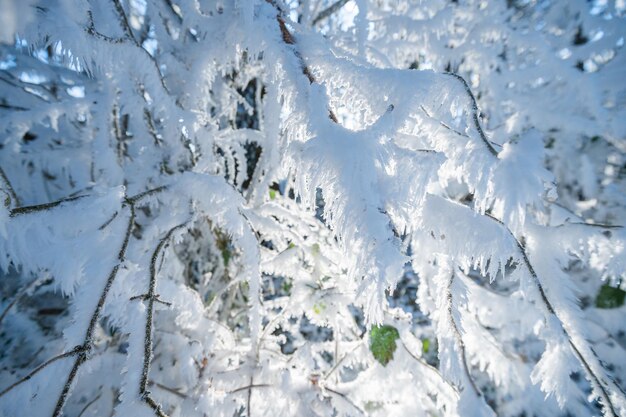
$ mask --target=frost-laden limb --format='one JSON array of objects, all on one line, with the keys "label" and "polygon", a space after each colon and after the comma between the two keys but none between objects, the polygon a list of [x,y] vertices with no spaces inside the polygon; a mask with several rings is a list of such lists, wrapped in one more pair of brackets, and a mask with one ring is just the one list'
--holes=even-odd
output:
[{"label": "frost-laden limb", "polygon": [[[531,262],[524,245],[506,225],[502,221],[487,213],[486,217],[500,224],[510,235],[516,244],[523,261],[525,267],[532,278],[540,295],[541,300],[548,313],[557,319],[562,331],[566,338],[576,357],[582,366],[595,391],[598,393],[605,415],[613,417],[619,417],[617,410],[610,398],[610,392],[618,392],[624,395],[623,391],[605,375],[599,375],[598,371],[602,370],[602,366],[599,362],[599,360],[592,348],[584,349],[570,334],[571,330],[563,321],[559,315],[560,313],[554,306],[546,292],[541,280]],[[582,350],[588,350],[591,354],[591,356],[584,355]]]},{"label": "frost-laden limb", "polygon": [[53,412],[53,417],[59,417],[62,413],[69,394],[79,369],[88,359],[88,356],[93,346],[93,337],[99,321],[103,307],[120,268],[125,259],[126,253],[134,225],[136,216],[134,202],[129,205],[129,218],[125,234],[118,255],[118,261],[110,272],[95,309],[92,315],[84,338],[83,345],[84,349],[78,355],[64,385]]},{"label": "frost-laden limb", "polygon": [[470,98],[472,107],[471,110],[473,122],[475,128],[479,134],[482,141],[485,145],[492,156],[497,157],[498,153],[495,149],[491,143],[487,138],[482,128],[479,118],[479,111],[477,103],[475,97],[465,79],[461,76],[455,73],[448,73],[446,74],[453,77],[461,82],[467,95]]},{"label": "frost-laden limb", "polygon": [[[276,20],[279,26],[283,42],[288,45],[295,47],[296,43],[295,38],[288,28],[286,24],[284,11],[281,8],[274,0],[266,0],[266,2],[272,5],[277,11]],[[315,84],[317,81],[301,54],[297,49],[294,49],[294,53],[298,61],[303,73],[307,78],[310,84]],[[334,112],[330,109],[328,109],[328,116],[334,123],[338,123],[338,120]]]},{"label": "frost-laden limb", "polygon": [[147,302],[147,307],[144,344],[144,354],[141,378],[140,380],[139,391],[143,400],[146,404],[152,408],[157,416],[162,417],[167,417],[160,406],[152,397],[148,389],[149,383],[149,374],[153,351],[153,321],[154,305],[155,301],[168,304],[159,299],[156,293],[157,277],[157,261],[163,249],[170,239],[174,232],[185,227],[189,222],[185,222],[170,229],[166,234],[159,242],[150,259],[150,278],[148,291],[145,295],[138,296]]},{"label": "frost-laden limb", "polygon": [[76,196],[68,197],[58,200],[52,202],[29,206],[17,207],[11,210],[10,215],[11,217],[15,217],[21,215],[38,212],[46,211],[59,206],[63,204],[63,203],[76,201],[88,196],[85,195]]},{"label": "frost-laden limb", "polygon": [[454,283],[455,275],[456,274],[452,273],[448,282],[445,295],[447,303],[446,309],[447,313],[446,319],[448,320],[450,326],[453,331],[456,342],[460,351],[460,358],[466,378],[475,394],[478,397],[482,397],[482,393],[477,386],[470,372],[467,362],[467,355],[464,340],[463,342],[463,337],[456,319],[454,310],[455,306],[452,289]]}]

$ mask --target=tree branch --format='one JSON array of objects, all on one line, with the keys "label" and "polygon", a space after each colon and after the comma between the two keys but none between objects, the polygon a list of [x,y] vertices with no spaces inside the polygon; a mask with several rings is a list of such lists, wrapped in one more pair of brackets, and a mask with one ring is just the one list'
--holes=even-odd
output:
[{"label": "tree branch", "polygon": [[53,202],[36,205],[20,207],[17,207],[11,210],[10,217],[15,217],[19,215],[32,213],[42,211],[46,211],[56,207],[62,204],[62,203],[75,201],[89,196],[87,195],[78,195],[80,196],[67,197]]},{"label": "tree branch", "polygon": [[[607,388],[606,378],[599,377],[593,370],[588,358],[583,355],[579,347],[573,339],[560,318],[556,310],[550,301],[548,296],[539,277],[530,261],[529,257],[524,246],[509,228],[500,220],[487,212],[485,216],[500,224],[505,228],[516,243],[523,260],[525,266],[532,278],[539,292],[541,300],[546,308],[546,310],[558,320],[562,331],[567,338],[570,346],[584,369],[588,377],[592,384],[598,387],[602,405],[607,416],[618,417],[615,407],[611,401],[609,392],[611,388]],[[590,348],[592,356],[591,360],[598,361],[599,367],[601,365],[594,351]],[[621,391],[618,386],[614,384],[615,391]]]},{"label": "tree branch", "polygon": [[467,94],[470,98],[472,103],[472,116],[475,127],[479,134],[481,139],[488,149],[491,154],[495,157],[497,157],[498,153],[495,149],[491,143],[487,138],[481,126],[478,114],[478,108],[476,100],[469,86],[464,78],[458,74],[448,72],[443,74],[447,75],[452,76],[461,82]]},{"label": "tree branch", "polygon": [[156,294],[157,270],[156,264],[161,251],[174,232],[186,226],[189,222],[185,222],[170,229],[164,237],[159,242],[151,257],[150,268],[150,280],[148,293],[142,296],[148,302],[146,319],[144,345],[144,355],[142,373],[139,387],[139,391],[143,399],[155,412],[158,417],[166,417],[162,410],[161,406],[152,398],[148,389],[148,377],[152,359],[153,339],[153,323],[154,303],[159,300]]},{"label": "tree branch", "polygon": [[128,223],[124,237],[118,256],[118,261],[109,274],[106,282],[101,294],[94,312],[91,317],[89,325],[83,343],[84,351],[80,352],[68,376],[67,380],[59,397],[52,416],[59,417],[62,412],[72,385],[80,367],[88,358],[88,354],[92,348],[93,344],[93,336],[101,314],[102,309],[104,305],[110,289],[117,275],[119,268],[124,261],[132,230],[135,224],[135,207],[132,201],[129,205],[130,214]]},{"label": "tree branch", "polygon": [[[293,36],[287,27],[285,22],[284,13],[274,0],[266,0],[266,2],[272,5],[277,11],[276,21],[277,20],[282,37],[284,43],[291,46],[295,46],[296,42]],[[318,83],[305,62],[301,54],[295,48],[293,51],[300,64],[303,73],[308,79],[310,84]],[[334,123],[338,123],[338,119],[332,110],[328,108],[329,117]]]},{"label": "tree branch", "polygon": [[358,406],[345,394],[337,391],[329,387],[324,386],[324,390],[325,390],[336,395],[337,395],[343,399],[347,402],[356,410],[362,415],[366,416],[366,413]]},{"label": "tree branch", "polygon": [[16,387],[25,382],[29,380],[35,375],[48,366],[53,363],[61,359],[69,357],[76,355],[80,355],[88,349],[85,345],[81,346],[77,346],[72,350],[58,355],[48,360],[34,369],[34,370],[19,380],[15,382],[0,392],[0,397],[4,395]]},{"label": "tree branch", "polygon": [[453,310],[453,303],[454,303],[452,291],[452,285],[453,285],[455,276],[453,272],[446,288],[447,311],[448,319],[453,330],[457,344],[461,352],[461,360],[465,374],[473,390],[478,397],[482,397],[482,393],[477,386],[469,370],[469,367],[467,363],[467,355],[465,345],[459,328],[454,317]]},{"label": "tree branch", "polygon": [[329,17],[336,12],[342,8],[349,0],[338,0],[330,6],[323,10],[313,19],[312,24],[313,26],[325,19]]},{"label": "tree branch", "polygon": [[[0,177],[5,184],[10,197],[15,203],[16,207],[21,205],[20,200],[15,191],[13,187],[1,166],[0,168]],[[11,202],[9,202],[9,207],[11,206]]]},{"label": "tree branch", "polygon": [[36,278],[28,284],[25,288],[20,291],[3,311],[0,315],[0,325],[9,311],[22,297],[26,295],[33,286],[40,287],[51,283],[53,279],[49,278],[43,281]]}]

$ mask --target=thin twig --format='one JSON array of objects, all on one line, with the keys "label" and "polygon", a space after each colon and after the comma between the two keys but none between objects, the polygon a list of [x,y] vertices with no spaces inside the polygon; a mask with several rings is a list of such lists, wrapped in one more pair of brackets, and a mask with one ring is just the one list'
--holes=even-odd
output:
[{"label": "thin twig", "polygon": [[89,407],[99,399],[101,398],[102,394],[103,393],[100,393],[93,399],[86,404],[78,415],[77,417],[81,417]]},{"label": "thin twig", "polygon": [[[165,83],[164,77],[155,58],[145,49],[137,39],[134,34],[129,22],[126,12],[121,4],[120,0],[113,0],[116,12],[118,13],[118,17],[120,22],[120,25],[124,31],[128,39],[138,47],[147,58],[152,62],[157,74],[158,74],[158,78],[162,87],[169,96],[170,92],[169,89]],[[178,101],[174,102],[178,105]]]},{"label": "thin twig", "polygon": [[84,345],[82,346],[77,346],[72,350],[58,355],[48,360],[34,369],[34,370],[19,380],[15,382],[0,392],[0,397],[4,395],[19,385],[31,379],[35,375],[48,366],[53,363],[61,359],[84,353],[88,349]]},{"label": "thin twig", "polygon": [[453,390],[457,395],[459,392],[458,388],[445,379],[444,379],[439,370],[414,354],[408,348],[402,339],[400,337],[400,341],[404,349],[409,355],[411,357],[415,360],[421,365],[428,369],[439,377],[443,383]]},{"label": "thin twig", "polygon": [[362,345],[363,341],[363,339],[361,339],[353,348],[353,349],[348,352],[347,352],[338,360],[336,362],[332,368],[323,376],[322,380],[327,380],[330,375],[337,369],[346,358]]},{"label": "thin twig", "polygon": [[452,76],[461,82],[468,96],[470,97],[472,105],[472,114],[473,120],[475,127],[479,134],[481,139],[484,143],[488,149],[491,154],[495,157],[497,157],[498,153],[490,142],[487,138],[481,126],[478,114],[478,108],[476,100],[470,88],[465,79],[461,76],[455,73],[448,72],[443,74],[447,75]]},{"label": "thin twig", "polygon": [[41,280],[36,278],[32,281],[24,288],[20,291],[3,311],[0,315],[0,325],[9,311],[22,297],[28,293],[30,289],[34,286],[40,287],[51,283],[53,279],[49,278],[45,280]]},{"label": "thin twig", "polygon": [[152,359],[153,341],[153,323],[154,303],[159,300],[156,294],[157,272],[156,263],[162,250],[174,232],[186,226],[188,222],[172,227],[159,242],[151,257],[150,268],[150,280],[148,293],[140,297],[147,301],[147,308],[144,343],[144,355],[142,373],[139,386],[139,391],[143,400],[154,410],[157,416],[162,417],[167,416],[162,410],[161,406],[152,398],[148,389],[148,377]]},{"label": "thin twig", "polygon": [[[7,190],[11,198],[14,202],[16,207],[21,205],[20,200],[15,191],[12,185],[2,167],[0,167],[0,177],[4,182],[6,184]],[[9,204],[10,208],[11,204]]]},{"label": "thin twig", "polygon": [[149,381],[149,385],[151,386],[153,385],[170,393],[184,399],[188,398],[189,397],[185,394],[173,388],[168,387],[164,385],[154,381]]},{"label": "thin twig", "polygon": [[95,29],[95,25],[92,12],[93,11],[89,10],[87,12],[89,22],[88,26],[84,29],[86,33],[98,39],[103,40],[107,42],[116,44],[124,42],[124,38],[113,38],[103,34],[99,32]]},{"label": "thin twig", "polygon": [[17,106],[8,104],[3,100],[4,101],[0,103],[0,108],[2,108],[15,111],[27,111],[31,109],[19,106]]},{"label": "thin twig", "polygon": [[347,402],[362,415],[366,415],[366,413],[358,406],[345,394],[337,391],[329,387],[325,386],[324,389],[325,390],[336,395],[337,395],[343,399]]},{"label": "thin twig", "polygon": [[254,379],[252,374],[250,377],[250,381],[248,390],[247,395],[247,417],[252,417],[251,399],[252,399],[252,387],[254,383]]},{"label": "thin twig", "polygon": [[329,17],[343,7],[349,0],[338,0],[330,6],[320,12],[312,21],[313,26],[325,19]]},{"label": "thin twig", "polygon": [[264,388],[271,387],[271,385],[269,384],[252,384],[250,385],[249,385],[237,388],[228,392],[228,394],[233,394],[241,391],[248,390],[252,388]]},{"label": "thin twig", "polygon": [[87,195],[78,195],[80,196],[69,197],[48,203],[36,205],[20,207],[17,207],[11,210],[10,217],[15,217],[19,215],[42,211],[46,211],[56,207],[62,204],[62,203],[75,201],[89,196]]},{"label": "thin twig", "polygon": [[134,204],[138,202],[144,198],[165,191],[167,188],[167,186],[160,186],[155,188],[147,190],[138,194],[134,196],[129,197],[126,199],[130,204]]},{"label": "thin twig", "polygon": [[461,360],[465,374],[476,395],[482,398],[482,393],[478,388],[474,381],[469,369],[467,362],[467,355],[465,345],[459,328],[454,317],[453,310],[453,306],[454,302],[452,292],[452,287],[455,275],[452,273],[446,289],[446,294],[448,319],[453,330],[457,344],[461,352]]}]

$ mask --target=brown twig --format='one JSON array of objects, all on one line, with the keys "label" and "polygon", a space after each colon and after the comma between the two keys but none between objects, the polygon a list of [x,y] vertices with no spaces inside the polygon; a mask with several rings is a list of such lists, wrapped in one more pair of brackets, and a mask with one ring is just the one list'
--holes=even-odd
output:
[{"label": "brown twig", "polygon": [[[294,47],[294,54],[298,60],[303,73],[307,78],[310,84],[318,83],[299,51],[295,49],[296,41],[294,37],[287,27],[282,9],[276,4],[274,0],[266,0],[266,2],[272,5],[277,11],[276,21],[277,20],[282,37],[283,42],[286,44]],[[338,123],[338,119],[332,110],[328,108],[329,117],[334,123]]]},{"label": "brown twig", "polygon": [[139,391],[143,400],[154,410],[157,416],[162,417],[166,417],[166,415],[162,410],[161,405],[152,398],[148,386],[148,377],[152,359],[153,341],[153,323],[154,305],[155,301],[160,301],[156,293],[157,273],[157,268],[156,264],[161,251],[171,237],[174,232],[186,226],[188,222],[172,227],[159,242],[151,257],[150,268],[150,280],[148,293],[139,297],[147,301],[147,308],[144,343],[144,355],[142,373],[139,386]]}]

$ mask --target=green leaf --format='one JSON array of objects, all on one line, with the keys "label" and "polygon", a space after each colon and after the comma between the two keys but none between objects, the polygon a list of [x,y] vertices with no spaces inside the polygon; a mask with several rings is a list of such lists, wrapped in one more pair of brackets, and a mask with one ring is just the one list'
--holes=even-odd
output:
[{"label": "green leaf", "polygon": [[230,237],[225,233],[218,229],[214,231],[216,239],[216,247],[220,250],[225,267],[227,267],[229,263],[231,256],[232,256],[231,243]]},{"label": "green leaf", "polygon": [[391,360],[397,347],[396,341],[399,337],[399,333],[395,327],[387,325],[377,326],[371,328],[370,333],[370,350],[376,360],[380,362],[385,367]]},{"label": "green leaf", "polygon": [[270,189],[269,192],[270,200],[274,200],[276,197],[276,190],[272,189]]},{"label": "green leaf", "polygon": [[424,354],[428,353],[429,351],[430,345],[430,341],[428,338],[424,338],[423,340],[422,338],[422,349]]},{"label": "green leaf", "polygon": [[601,288],[596,298],[596,307],[604,309],[608,309],[621,307],[624,304],[626,296],[626,292],[619,288],[612,287],[606,284],[601,287]]},{"label": "green leaf", "polygon": [[320,314],[326,309],[326,305],[322,302],[319,302],[314,304],[313,309],[314,313],[319,315]]},{"label": "green leaf", "polygon": [[364,405],[364,410],[370,412],[376,411],[382,409],[384,404],[382,402],[374,401],[367,401]]},{"label": "green leaf", "polygon": [[290,280],[285,279],[282,284],[281,287],[282,291],[288,294],[290,294],[291,290],[293,286],[293,282]]}]

